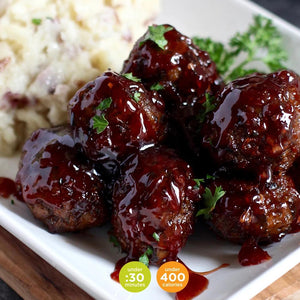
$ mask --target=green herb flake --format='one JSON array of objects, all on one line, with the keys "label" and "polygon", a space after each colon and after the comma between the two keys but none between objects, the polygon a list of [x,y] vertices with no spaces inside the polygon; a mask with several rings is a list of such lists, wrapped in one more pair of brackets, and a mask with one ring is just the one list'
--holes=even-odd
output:
[{"label": "green herb flake", "polygon": [[215,207],[218,200],[222,198],[225,194],[225,192],[220,185],[218,188],[217,186],[213,195],[212,192],[207,186],[205,189],[205,191],[203,195],[203,203],[205,207],[205,208],[200,209],[197,213],[196,216],[204,215],[204,216],[207,220],[210,216],[210,213]]},{"label": "green herb flake", "polygon": [[194,189],[200,188],[202,182],[203,183],[206,181],[202,178],[200,179],[192,179],[195,181],[196,185],[195,184]]},{"label": "green herb flake", "polygon": [[[260,15],[254,16],[254,21],[244,33],[237,33],[230,39],[228,47],[225,47],[222,43],[216,42],[208,38],[204,39],[197,37],[193,38],[194,43],[201,49],[207,51],[212,59],[216,64],[217,69],[227,82],[231,81],[237,78],[242,77],[255,72],[273,72],[285,68],[284,64],[287,60],[287,52],[284,50],[282,38],[279,32],[270,19],[264,17]],[[264,65],[264,69],[253,68],[253,62],[258,62]]]},{"label": "green herb flake", "polygon": [[11,204],[14,205],[15,203],[13,199],[11,199]]},{"label": "green herb flake", "polygon": [[110,107],[110,106],[112,102],[112,98],[111,97],[107,97],[109,98],[106,98],[103,100],[101,102],[98,106],[97,109],[102,110],[102,111]]},{"label": "green herb flake", "polygon": [[99,134],[103,132],[106,128],[108,125],[109,124],[104,115],[100,115],[102,116],[94,116],[93,119],[93,129],[96,129],[97,133]]},{"label": "green herb flake", "polygon": [[207,114],[215,109],[216,105],[216,101],[214,96],[213,96],[208,93],[205,94],[206,101],[202,104],[203,108],[203,110],[199,113],[198,118],[198,120],[201,122],[199,123],[203,123]]},{"label": "green herb flake", "polygon": [[117,236],[111,235],[110,236],[109,240],[112,244],[113,242],[113,245],[119,248],[121,247],[119,242],[117,238],[115,237]]},{"label": "green herb flake", "polygon": [[159,84],[161,83],[155,83],[157,84],[153,84],[150,88],[150,90],[155,91],[163,90],[164,89],[163,85]]},{"label": "green herb flake", "polygon": [[209,179],[214,180],[217,178],[215,176],[208,174],[206,176],[206,177],[207,180],[211,180]]},{"label": "green herb flake", "polygon": [[133,96],[133,99],[137,104],[140,100],[141,93],[137,92],[135,92]]},{"label": "green herb flake", "polygon": [[34,25],[40,25],[42,23],[42,19],[38,18],[34,18],[31,20]]},{"label": "green herb flake", "polygon": [[154,25],[148,27],[148,30],[144,38],[140,43],[140,47],[141,46],[147,41],[150,40],[154,42],[158,47],[164,50],[164,49],[168,42],[165,38],[164,35],[166,32],[173,30],[173,27],[170,26],[166,27],[163,25]]},{"label": "green herb flake", "polygon": [[160,238],[158,234],[155,232],[153,234],[153,238],[158,242],[159,242]]},{"label": "green herb flake", "polygon": [[132,73],[126,73],[122,75],[124,77],[135,82],[141,82],[141,79],[135,76],[134,77]]},{"label": "green herb flake", "polygon": [[148,268],[149,266],[149,255],[150,257],[153,253],[153,251],[152,247],[148,247],[146,251],[145,250],[144,254],[139,257],[139,262],[140,262],[144,263]]}]

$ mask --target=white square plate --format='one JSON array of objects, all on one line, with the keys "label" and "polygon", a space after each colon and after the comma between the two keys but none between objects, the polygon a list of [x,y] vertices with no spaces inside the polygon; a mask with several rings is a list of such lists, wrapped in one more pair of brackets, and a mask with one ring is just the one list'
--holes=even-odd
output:
[{"label": "white square plate", "polygon": [[[156,268],[151,266],[152,280],[150,286],[141,293],[129,293],[110,278],[110,274],[113,270],[115,262],[123,256],[109,243],[107,232],[109,227],[97,228],[84,232],[86,233],[55,235],[48,233],[40,223],[36,221],[23,203],[16,201],[13,206],[9,200],[0,199],[0,224],[85,291],[97,299],[141,299],[145,300],[160,299],[174,299],[174,295],[167,293],[160,289],[156,282]],[[215,268],[224,263],[230,263],[229,267],[217,271],[207,276],[209,280],[209,286],[197,299],[221,300],[228,299],[232,300],[249,299],[300,262],[300,233],[287,236],[280,242],[267,247],[268,253],[273,257],[270,261],[256,266],[246,267],[240,266],[237,260],[237,253],[241,247],[219,239],[211,233],[200,229],[191,237],[179,256],[189,267],[196,271],[206,271]],[[283,34],[284,42],[289,53],[290,60],[287,65],[300,74],[300,34],[299,30],[248,1],[240,0],[162,0],[163,9],[157,23],[168,23],[174,26],[184,34],[192,36],[197,35],[204,37],[209,36],[225,43],[234,32],[245,30],[252,19],[253,14],[261,14],[273,18],[274,22]],[[0,176],[9,176],[13,179],[17,170],[18,157],[13,158],[0,158]]]}]

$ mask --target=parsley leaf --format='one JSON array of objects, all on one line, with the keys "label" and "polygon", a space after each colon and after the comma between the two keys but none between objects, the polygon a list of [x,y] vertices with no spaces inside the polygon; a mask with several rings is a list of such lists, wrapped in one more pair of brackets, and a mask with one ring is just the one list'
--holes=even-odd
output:
[{"label": "parsley leaf", "polygon": [[140,100],[141,93],[139,92],[135,92],[133,96],[133,99],[137,104]]},{"label": "parsley leaf", "polygon": [[150,257],[153,253],[153,251],[152,247],[149,246],[145,252],[139,257],[139,262],[145,263],[144,264],[148,267],[149,265],[149,255]]},{"label": "parsley leaf", "polygon": [[164,89],[163,85],[159,84],[161,83],[155,83],[157,84],[153,84],[150,88],[150,90],[153,90],[158,91]]},{"label": "parsley leaf", "polygon": [[234,61],[234,58],[222,43],[214,41],[210,38],[203,38],[195,37],[194,36],[193,41],[201,50],[204,50],[209,53],[210,57],[216,64],[219,73],[223,75],[227,72]]},{"label": "parsley leaf", "polygon": [[200,112],[198,116],[198,120],[202,123],[203,123],[207,114],[215,109],[216,105],[215,101],[215,97],[211,95],[208,93],[205,94],[206,100],[202,105],[203,107],[203,111]]},{"label": "parsley leaf", "polygon": [[140,47],[141,46],[147,41],[150,40],[154,42],[158,47],[164,50],[164,49],[168,42],[165,38],[164,35],[166,32],[173,30],[173,27],[170,26],[166,27],[163,25],[153,25],[155,26],[150,26],[149,25],[148,30],[144,38],[140,43]]},{"label": "parsley leaf", "polygon": [[202,178],[200,179],[192,179],[195,181],[196,185],[195,184],[194,189],[196,189],[200,187],[202,182],[203,183],[206,181]]},{"label": "parsley leaf", "polygon": [[111,235],[110,236],[109,240],[112,244],[113,242],[113,245],[119,248],[121,247],[119,242],[117,238],[115,237],[117,236]]},{"label": "parsley leaf", "polygon": [[110,97],[103,99],[99,105],[98,105],[97,109],[101,110],[105,110],[105,109],[109,108],[112,102],[112,98]]},{"label": "parsley leaf", "polygon": [[217,186],[213,195],[212,192],[207,186],[205,189],[205,191],[203,195],[203,199],[205,207],[206,208],[201,209],[197,212],[196,216],[204,215],[205,218],[209,218],[209,215],[211,211],[215,208],[217,201],[225,195],[225,191],[223,190],[221,186]]},{"label": "parsley leaf", "polygon": [[193,38],[194,43],[201,49],[207,51],[212,59],[215,63],[220,74],[224,77],[227,82],[246,75],[256,72],[263,72],[263,70],[257,68],[253,68],[253,62],[258,62],[263,65],[265,70],[272,72],[284,68],[284,63],[287,59],[287,54],[283,47],[282,37],[276,27],[273,25],[271,20],[260,15],[254,16],[254,21],[244,33],[237,33],[230,39],[228,48],[221,43],[213,41],[209,38],[204,39],[197,37]]},{"label": "parsley leaf", "polygon": [[31,20],[33,24],[38,25],[40,25],[42,23],[42,19],[38,18],[34,18]]},{"label": "parsley leaf", "polygon": [[135,76],[133,76],[132,72],[130,73],[126,73],[122,75],[124,77],[135,82],[141,82],[141,79]]},{"label": "parsley leaf", "polygon": [[11,199],[11,204],[14,205],[15,203],[13,199]]},{"label": "parsley leaf", "polygon": [[211,180],[209,179],[214,180],[217,178],[215,176],[208,174],[206,176],[206,177],[207,180]]},{"label": "parsley leaf", "polygon": [[98,134],[102,133],[106,128],[108,125],[109,124],[104,115],[100,115],[102,116],[94,116],[93,119],[93,128],[96,129]]},{"label": "parsley leaf", "polygon": [[160,238],[158,234],[155,232],[154,231],[153,235],[152,235],[154,239],[158,242],[159,242]]}]

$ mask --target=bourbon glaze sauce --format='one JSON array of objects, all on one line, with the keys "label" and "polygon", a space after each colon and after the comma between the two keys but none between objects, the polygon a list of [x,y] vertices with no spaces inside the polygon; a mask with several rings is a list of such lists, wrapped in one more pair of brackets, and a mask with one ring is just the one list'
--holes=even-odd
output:
[{"label": "bourbon glaze sauce", "polygon": [[18,192],[15,181],[14,181],[11,179],[4,177],[0,177],[0,197],[7,198],[11,197],[9,196],[13,196],[16,198],[21,201],[23,201],[21,194]]},{"label": "bourbon glaze sauce", "polygon": [[[229,264],[223,264],[216,268],[206,272],[197,272],[192,270],[183,262],[178,258],[175,260],[184,265],[188,271],[189,275],[189,280],[187,286],[182,290],[176,293],[175,298],[177,300],[190,300],[197,296],[207,289],[209,283],[208,279],[204,276],[216,271],[222,268],[229,266]],[[110,274],[111,279],[119,283],[119,275],[120,271],[125,264],[133,260],[127,256],[117,261],[114,271]]]},{"label": "bourbon glaze sauce", "polygon": [[253,239],[247,239],[249,240],[245,241],[240,250],[238,256],[239,263],[243,266],[257,265],[258,264],[262,263],[271,259],[271,257],[268,253],[258,246],[257,242]]}]

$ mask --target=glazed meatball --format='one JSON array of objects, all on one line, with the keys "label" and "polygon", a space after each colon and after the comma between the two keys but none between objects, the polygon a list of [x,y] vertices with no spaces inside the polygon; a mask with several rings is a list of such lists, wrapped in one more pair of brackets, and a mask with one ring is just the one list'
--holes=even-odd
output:
[{"label": "glazed meatball", "polygon": [[101,76],[90,82],[77,92],[69,104],[69,108],[71,125],[75,133],[75,141],[82,146],[86,154],[90,159],[99,160],[108,156],[115,157],[127,151],[128,147],[139,148],[149,144],[156,143],[164,137],[165,127],[163,120],[164,104],[159,95],[155,92],[145,90],[142,84],[132,80],[113,72],[106,72]]},{"label": "glazed meatball", "polygon": [[192,233],[194,210],[194,201],[198,200],[198,196],[197,192],[194,188],[195,184],[191,170],[189,166],[169,149],[160,147],[149,148],[137,154],[132,154],[122,165],[122,174],[121,178],[115,185],[113,195],[113,199],[114,207],[112,221],[114,234],[119,241],[123,250],[128,253],[130,258],[137,259],[150,247],[153,251],[150,262],[154,264],[160,264],[169,260],[175,260],[178,252],[184,245],[188,236]]},{"label": "glazed meatball", "polygon": [[291,231],[297,217],[297,209],[300,203],[300,195],[296,190],[293,182],[289,176],[282,175],[277,177],[273,177],[272,181],[268,183],[259,183],[255,180],[235,179],[217,179],[208,187],[213,193],[219,185],[225,191],[225,195],[218,201],[215,208],[211,213],[209,221],[212,227],[219,235],[228,240],[238,243],[242,243],[252,238],[256,241],[262,243],[269,243],[280,240],[286,234]]},{"label": "glazed meatball", "polygon": [[[297,158],[292,167],[289,169],[288,174],[293,180],[295,184],[295,186],[298,192],[300,193],[300,158]],[[299,201],[297,208],[297,212],[296,216],[297,216],[293,225],[293,232],[297,232],[300,231],[300,203]]]},{"label": "glazed meatball", "polygon": [[[165,101],[168,116],[169,130],[169,142],[171,142],[171,146],[182,148],[184,144],[186,149],[186,143],[194,150],[197,145],[195,133],[199,128],[199,118],[205,109],[203,105],[206,100],[205,94],[215,92],[219,89],[220,81],[215,64],[210,58],[207,52],[201,50],[193,44],[191,39],[177,31],[175,28],[168,25],[149,26],[148,32],[137,41],[129,57],[124,63],[122,72],[125,73],[131,72],[140,79],[148,89],[158,89],[158,91],[163,97]],[[156,43],[155,38],[151,35],[153,31],[161,32],[161,40],[166,41],[163,47]],[[182,143],[182,138],[186,139],[185,143]],[[176,140],[181,141],[172,144]]]},{"label": "glazed meatball", "polygon": [[23,199],[32,212],[34,216],[45,224],[50,232],[61,232],[76,231],[95,226],[101,225],[109,219],[109,215],[106,200],[105,185],[100,175],[89,161],[79,153],[71,136],[69,127],[58,127],[50,129],[40,129],[34,132],[24,145],[19,170],[16,177],[16,182],[22,192]]},{"label": "glazed meatball", "polygon": [[236,80],[226,86],[220,95],[219,104],[202,127],[203,144],[209,150],[216,161],[237,168],[248,170],[258,170],[263,174],[280,172],[288,169],[299,155],[300,145],[300,79],[298,75],[291,71],[284,70],[266,75],[256,74]]}]

